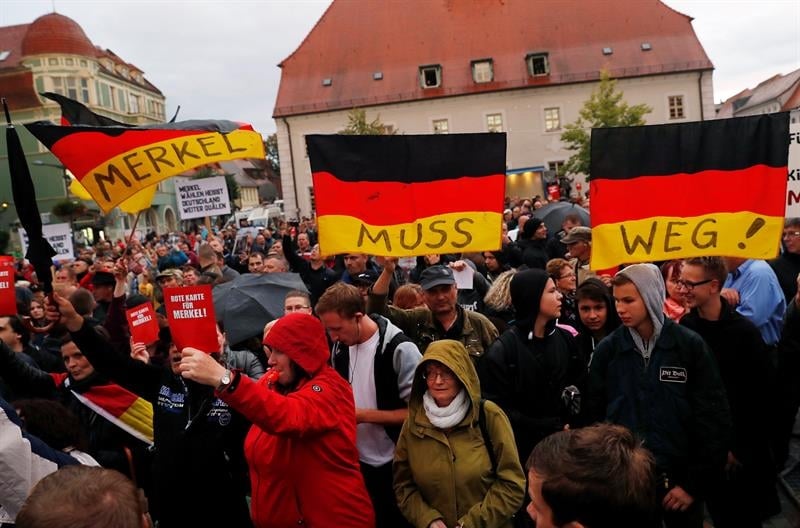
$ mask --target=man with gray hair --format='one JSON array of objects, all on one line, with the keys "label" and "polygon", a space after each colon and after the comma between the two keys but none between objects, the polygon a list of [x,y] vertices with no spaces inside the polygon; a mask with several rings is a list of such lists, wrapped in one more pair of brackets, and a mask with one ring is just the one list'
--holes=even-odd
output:
[{"label": "man with gray hair", "polygon": [[640,436],[655,458],[659,498],[666,527],[702,527],[703,519],[702,497],[715,473],[724,467],[730,442],[731,416],[724,388],[715,362],[706,344],[698,334],[673,322],[664,316],[662,308],[665,297],[665,286],[659,269],[651,264],[635,264],[617,273],[613,281],[613,294],[617,311],[623,324],[598,345],[591,360],[586,409],[589,418],[626,426]]}]

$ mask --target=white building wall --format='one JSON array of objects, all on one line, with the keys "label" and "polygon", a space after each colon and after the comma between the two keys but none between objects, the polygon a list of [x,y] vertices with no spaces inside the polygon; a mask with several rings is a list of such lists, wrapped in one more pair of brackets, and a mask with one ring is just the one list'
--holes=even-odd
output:
[{"label": "white building wall", "polygon": [[[487,114],[502,114],[503,129],[508,135],[507,169],[512,170],[527,168],[546,169],[548,162],[567,160],[571,154],[560,140],[564,125],[578,120],[580,110],[598,83],[582,83],[400,103],[366,108],[368,122],[378,117],[384,124],[393,126],[398,133],[413,134],[432,134],[434,120],[447,119],[450,133],[487,132]],[[617,87],[624,92],[624,100],[631,105],[646,103],[654,110],[644,117],[648,124],[695,121],[714,118],[712,71],[623,79],[618,80]],[[310,192],[311,174],[304,139],[307,134],[333,134],[346,127],[348,110],[276,119],[284,199],[288,217],[294,216],[295,198],[293,173],[298,186],[297,203],[302,215],[309,215],[311,208]],[[559,108],[562,129],[550,132],[545,130],[545,108]],[[668,96],[683,96],[684,119],[670,120]],[[291,129],[294,163],[292,167],[289,150],[289,129]]]}]

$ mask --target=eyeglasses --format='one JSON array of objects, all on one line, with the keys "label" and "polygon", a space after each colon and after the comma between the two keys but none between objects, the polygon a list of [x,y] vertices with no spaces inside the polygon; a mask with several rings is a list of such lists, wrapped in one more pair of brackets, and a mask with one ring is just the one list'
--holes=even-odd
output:
[{"label": "eyeglasses", "polygon": [[449,372],[435,370],[427,370],[423,372],[422,378],[428,381],[436,381],[437,378],[444,382],[451,382],[454,378],[454,374]]},{"label": "eyeglasses", "polygon": [[694,290],[695,287],[703,285],[709,283],[715,279],[706,279],[706,280],[695,282],[683,280],[676,280],[676,284],[678,288],[683,288],[690,292]]},{"label": "eyeglasses", "polygon": [[576,276],[574,272],[569,272],[565,274],[558,277],[553,277],[557,280],[558,280],[577,277]]},{"label": "eyeglasses", "polygon": [[800,237],[800,232],[796,231],[784,231],[782,237],[783,238],[795,238]]},{"label": "eyeglasses", "polygon": [[289,313],[294,312],[307,310],[311,307],[308,306],[300,305],[286,305],[285,308],[285,313]]}]

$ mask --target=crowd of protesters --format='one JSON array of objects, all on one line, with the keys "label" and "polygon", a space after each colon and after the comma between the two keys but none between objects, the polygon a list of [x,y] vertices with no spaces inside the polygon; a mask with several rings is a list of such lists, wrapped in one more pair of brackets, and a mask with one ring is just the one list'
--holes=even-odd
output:
[{"label": "crowd of protesters", "polygon": [[[46,299],[29,264],[17,264],[17,314],[0,317],[0,520],[26,526],[78,525],[77,516],[95,510],[75,507],[90,492],[119,504],[119,515],[102,526],[304,526],[456,528],[530,526],[701,527],[707,515],[716,527],[757,527],[780,510],[775,477],[787,462],[789,441],[800,401],[800,342],[797,305],[800,268],[800,219],[786,219],[781,257],[771,262],[720,257],[631,265],[609,270],[591,270],[592,232],[576,214],[566,216],[555,234],[535,214],[544,199],[508,201],[499,250],[472,254],[435,254],[400,260],[365,254],[322,255],[314,218],[266,227],[194,227],[186,233],[148,234],[143,240],[100,242],[53,269],[53,295]],[[285,294],[285,315],[265,324],[263,338],[230,344],[220,322],[216,350],[176,349],[163,306],[165,290],[199,284],[222,284],[244,274],[296,273],[308,290]],[[121,426],[85,397],[100,388],[139,397],[153,406],[151,443]],[[159,337],[152,344],[131,341],[124,310],[150,301],[159,315]],[[135,486],[103,490],[87,481],[117,478],[101,473],[82,475],[76,464],[118,470]]]}]

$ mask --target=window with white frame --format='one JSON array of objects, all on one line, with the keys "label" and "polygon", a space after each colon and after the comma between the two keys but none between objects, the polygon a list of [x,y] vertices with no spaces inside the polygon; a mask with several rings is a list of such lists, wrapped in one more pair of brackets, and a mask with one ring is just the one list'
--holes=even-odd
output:
[{"label": "window with white frame", "polygon": [[433,134],[449,134],[449,123],[448,119],[436,119],[432,121],[433,129]]},{"label": "window with white frame", "polygon": [[473,79],[475,83],[487,83],[493,81],[493,63],[492,59],[484,59],[471,62]]},{"label": "window with white frame", "polygon": [[526,56],[526,60],[529,72],[531,76],[544,76],[549,75],[549,62],[547,53],[531,53]]},{"label": "window with white frame", "polygon": [[89,90],[88,79],[84,78],[81,78],[80,81],[81,101],[88,104],[90,102],[89,95]]},{"label": "window with white frame", "polygon": [[555,161],[549,161],[547,164],[548,170],[556,172],[556,174],[560,174],[564,166],[565,162],[564,160],[559,160]]},{"label": "window with white frame", "polygon": [[421,66],[419,69],[420,81],[422,88],[426,89],[431,88],[436,88],[441,85],[442,77],[442,70],[440,65],[430,65],[426,66]]},{"label": "window with white frame", "polygon": [[134,114],[138,114],[140,111],[140,97],[134,94],[130,94],[129,103],[130,113]]},{"label": "window with white frame", "polygon": [[560,112],[560,108],[556,107],[550,107],[544,109],[544,123],[546,132],[552,132],[557,131],[561,129]]},{"label": "window with white frame", "polygon": [[684,100],[683,95],[674,95],[672,96],[668,96],[668,101],[669,119],[685,119]]},{"label": "window with white frame", "polygon": [[495,113],[491,114],[486,114],[486,124],[488,132],[503,132],[503,117],[501,113]]}]

